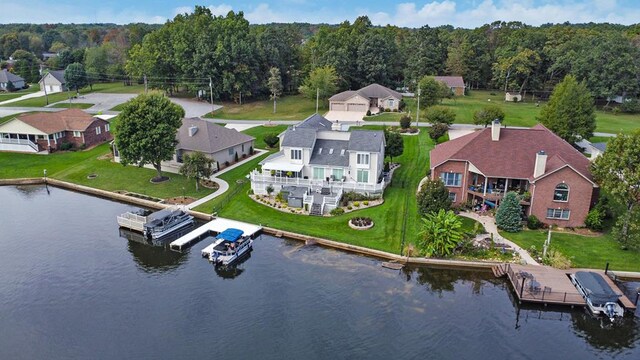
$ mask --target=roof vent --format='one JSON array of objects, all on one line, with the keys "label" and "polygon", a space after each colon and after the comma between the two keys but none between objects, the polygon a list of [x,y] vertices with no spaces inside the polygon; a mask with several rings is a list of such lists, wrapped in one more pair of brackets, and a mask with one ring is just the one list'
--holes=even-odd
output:
[{"label": "roof vent", "polygon": [[193,125],[189,127],[188,131],[189,137],[193,137],[197,132],[198,131],[198,127],[194,125]]}]

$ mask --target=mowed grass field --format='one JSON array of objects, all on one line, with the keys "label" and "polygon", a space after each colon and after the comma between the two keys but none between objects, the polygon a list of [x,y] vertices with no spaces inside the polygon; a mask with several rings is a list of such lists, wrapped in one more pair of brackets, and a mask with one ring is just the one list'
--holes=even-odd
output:
[{"label": "mowed grass field", "polygon": [[[498,106],[505,112],[505,119],[504,123],[508,126],[514,126],[531,127],[537,124],[536,118],[545,102],[535,103],[528,95],[526,101],[517,103],[505,102],[503,93],[480,90],[471,90],[467,96],[443,100],[441,106],[448,107],[456,111],[456,118],[455,123],[462,124],[473,124],[473,114],[485,106],[490,104]],[[640,128],[640,114],[615,114],[596,110],[596,132],[617,133],[623,133]],[[378,116],[366,117],[366,121],[398,121],[401,115],[397,113],[386,113]],[[407,106],[406,110],[415,121],[416,111],[416,99],[405,99]],[[420,116],[422,121],[426,121],[425,111],[421,109]]]},{"label": "mowed grass field", "polygon": [[[144,91],[144,85],[135,85],[127,86],[120,82],[115,83],[101,83],[93,84],[91,89],[90,87],[86,87],[80,90],[80,95],[84,95],[90,93],[140,93]],[[9,107],[43,107],[47,105],[47,100],[45,96],[32,98],[19,101],[3,105],[0,106]],[[70,92],[62,92],[50,94],[48,96],[48,103],[51,104],[62,101],[68,100],[70,96],[75,96],[75,90]]]},{"label": "mowed grass field", "polygon": [[[307,98],[301,95],[287,95],[277,100],[277,106],[276,113],[273,113],[273,100],[257,100],[247,102],[241,105],[231,102],[222,102],[223,108],[207,115],[206,117],[211,118],[238,120],[302,120],[315,113],[315,101]],[[328,106],[322,104],[318,112],[322,114],[328,111]]]}]

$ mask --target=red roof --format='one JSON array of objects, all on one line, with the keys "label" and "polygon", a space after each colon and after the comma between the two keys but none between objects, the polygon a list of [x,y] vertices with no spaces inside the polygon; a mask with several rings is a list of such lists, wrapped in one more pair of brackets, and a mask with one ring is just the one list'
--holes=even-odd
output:
[{"label": "red roof", "polygon": [[486,128],[450,141],[437,145],[430,153],[431,169],[449,160],[468,161],[484,174],[489,177],[499,177],[523,179],[533,179],[534,166],[537,153],[542,150],[548,154],[545,175],[568,165],[592,182],[593,178],[589,169],[590,163],[586,157],[572,146],[542,125],[538,124],[532,128],[524,129],[501,128],[499,141],[491,141],[491,127]]},{"label": "red roof", "polygon": [[88,126],[96,120],[93,116],[79,109],[68,109],[57,112],[44,112],[18,115],[17,119],[47,134],[51,134],[62,131],[82,131],[86,130]]}]

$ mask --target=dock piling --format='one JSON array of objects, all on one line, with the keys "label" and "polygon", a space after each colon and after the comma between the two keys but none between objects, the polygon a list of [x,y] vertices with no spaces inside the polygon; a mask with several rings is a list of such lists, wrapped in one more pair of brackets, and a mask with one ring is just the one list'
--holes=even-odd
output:
[{"label": "dock piling", "polygon": [[605,274],[608,274],[609,265],[609,261],[608,263],[607,261],[605,269]]}]

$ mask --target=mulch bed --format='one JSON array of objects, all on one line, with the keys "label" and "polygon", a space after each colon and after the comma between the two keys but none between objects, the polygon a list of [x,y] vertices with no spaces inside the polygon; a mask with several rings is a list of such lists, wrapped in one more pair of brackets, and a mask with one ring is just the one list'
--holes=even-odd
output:
[{"label": "mulch bed", "polygon": [[166,199],[165,198],[164,203],[169,204],[182,205],[186,205],[192,203],[198,199],[195,198],[178,196],[180,197],[175,197]]},{"label": "mulch bed", "polygon": [[209,189],[213,189],[214,191],[219,189],[219,184],[214,181],[206,179],[201,179],[200,181],[200,185],[204,187]]}]

